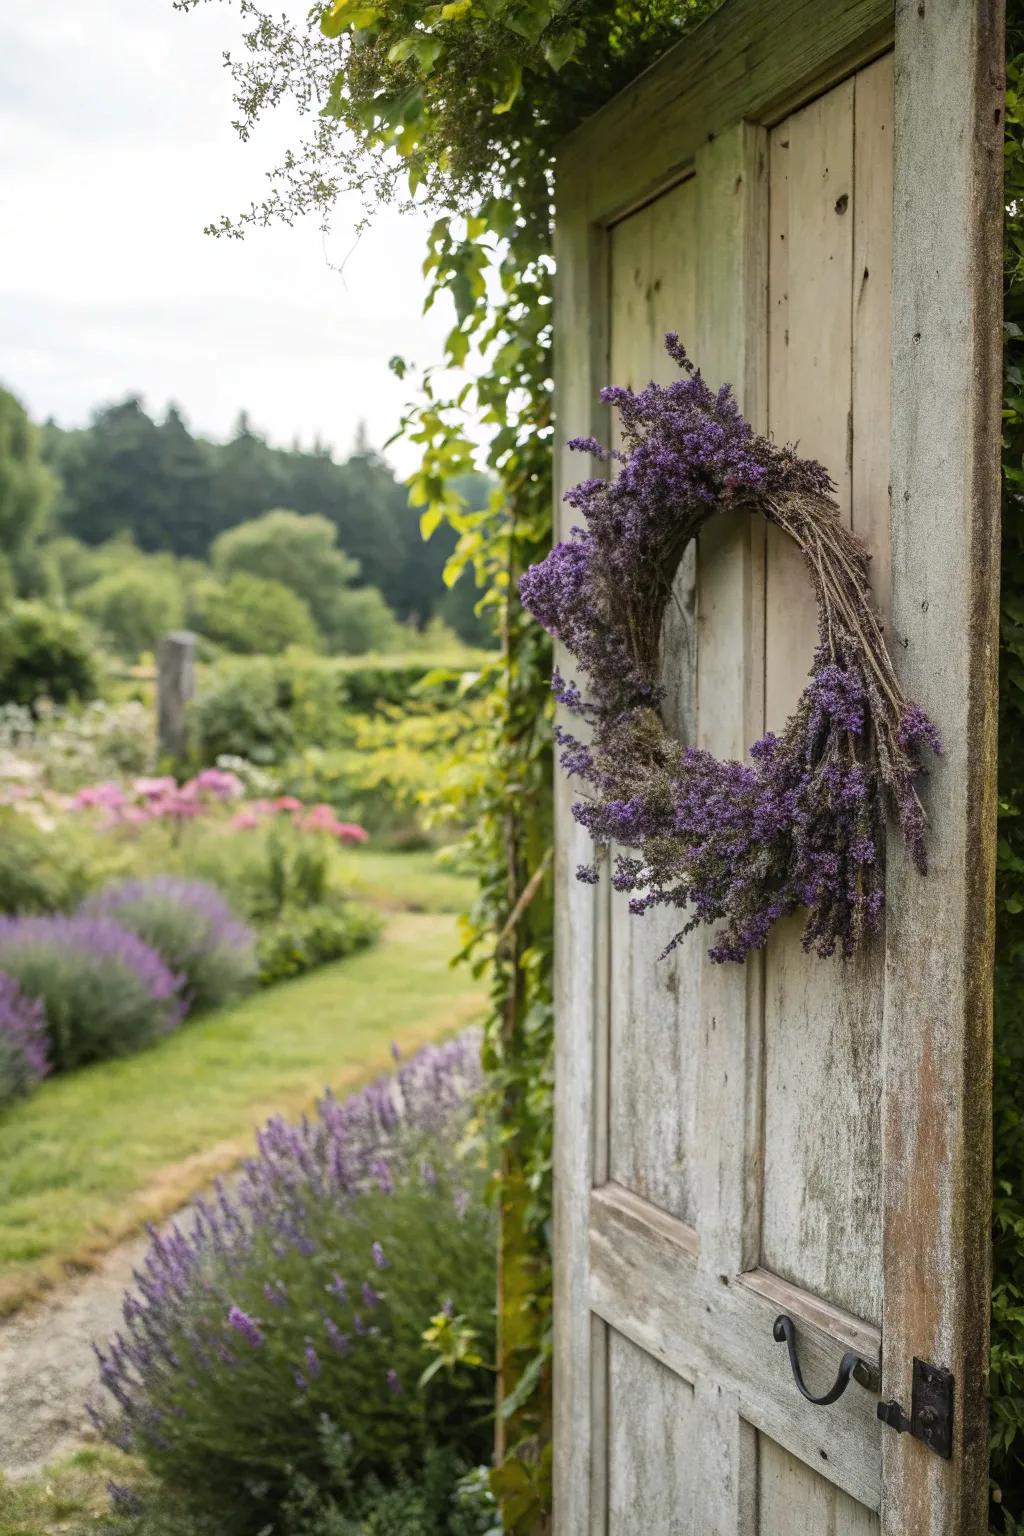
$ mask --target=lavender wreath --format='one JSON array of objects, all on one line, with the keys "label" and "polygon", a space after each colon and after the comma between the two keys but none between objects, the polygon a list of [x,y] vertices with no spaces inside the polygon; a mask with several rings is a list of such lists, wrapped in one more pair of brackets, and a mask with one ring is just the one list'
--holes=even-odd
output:
[{"label": "lavender wreath", "polygon": [[[572,811],[600,847],[619,844],[611,879],[636,915],[662,905],[688,913],[669,950],[699,924],[721,924],[709,952],[714,961],[739,961],[764,944],[775,922],[806,907],[803,947],[821,956],[850,955],[877,929],[884,902],[884,846],[887,812],[893,811],[919,872],[926,873],[925,815],[917,789],[926,748],[941,752],[939,734],[923,710],[903,696],[871,597],[866,549],[841,521],[827,469],[752,432],[727,384],[714,393],[671,332],[664,343],[683,375],[665,388],[653,383],[638,393],[612,386],[600,393],[621,421],[623,451],[609,451],[591,437],[571,440],[570,448],[621,464],[616,479],[584,479],[565,498],[587,521],[520,578],[523,605],[564,645],[588,678],[587,696],[555,670],[555,698],[592,726],[587,743],[557,727],[561,766],[592,790]],[[769,732],[751,747],[749,764],[723,760],[669,736],[660,714],[659,645],[665,610],[682,553],[706,521],[729,507],[759,514],[788,534],[802,551],[818,607],[818,643],[807,685],[780,735]],[[580,880],[597,883],[596,864],[577,870]]]}]

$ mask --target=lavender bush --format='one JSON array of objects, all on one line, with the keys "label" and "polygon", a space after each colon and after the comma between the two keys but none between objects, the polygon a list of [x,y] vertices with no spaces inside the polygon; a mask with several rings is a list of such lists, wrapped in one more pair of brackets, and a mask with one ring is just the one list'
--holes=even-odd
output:
[{"label": "lavender bush", "polygon": [[159,876],[119,881],[92,896],[81,909],[85,916],[113,918],[156,950],[173,972],[184,977],[184,998],[191,1012],[224,1003],[236,996],[255,978],[256,966],[254,933],[236,920],[223,896],[208,882],[170,875]]},{"label": "lavender bush", "polygon": [[27,997],[40,998],[45,1011],[53,1070],[64,1071],[102,1058],[124,1054],[149,1043],[178,1025],[183,1015],[182,977],[170,970],[158,954],[134,934],[109,918],[82,916],[0,917],[0,970],[10,975]]},{"label": "lavender bush", "polygon": [[46,1021],[41,1000],[26,998],[11,975],[0,972],[0,1108],[27,1091],[49,1072]]},{"label": "lavender bush", "polygon": [[[609,453],[592,438],[576,439],[569,446],[620,465],[616,479],[586,479],[565,496],[586,522],[520,579],[522,602],[571,653],[587,677],[587,693],[555,672],[555,696],[593,728],[586,743],[559,729],[562,765],[592,791],[572,811],[600,848],[614,843],[636,852],[617,855],[611,878],[637,915],[661,904],[690,914],[673,943],[700,923],[722,923],[709,954],[716,960],[739,960],[764,944],[775,921],[806,907],[804,947],[821,955],[850,954],[877,928],[884,897],[883,853],[887,811],[895,813],[917,867],[925,873],[924,813],[917,790],[925,749],[941,750],[937,732],[922,710],[903,697],[871,599],[866,550],[840,520],[826,469],[752,432],[727,386],[712,392],[671,333],[665,343],[683,375],[666,388],[653,383],[639,393],[612,386],[601,395],[619,414],[625,451]],[[659,642],[672,580],[685,548],[709,519],[729,507],[759,514],[783,529],[801,548],[818,604],[819,635],[813,670],[796,709],[778,736],[770,731],[751,748],[749,764],[723,760],[669,738],[660,717]],[[584,866],[579,878],[596,882],[597,866]]]},{"label": "lavender bush", "polygon": [[166,1488],[196,1503],[227,1536],[274,1528],[299,1486],[319,1504],[343,1493],[330,1447],[344,1444],[349,1481],[415,1475],[438,1450],[474,1464],[489,1454],[494,1279],[494,1221],[482,1198],[486,1170],[479,1156],[460,1156],[456,1149],[479,1080],[479,1039],[472,1035],[419,1054],[395,1074],[342,1103],[327,1092],[313,1117],[293,1126],[277,1118],[266,1124],[236,1190],[197,1204],[192,1222],[156,1235],[123,1307],[124,1327],[98,1356],[104,1397],[92,1410],[104,1436],[141,1457]]}]

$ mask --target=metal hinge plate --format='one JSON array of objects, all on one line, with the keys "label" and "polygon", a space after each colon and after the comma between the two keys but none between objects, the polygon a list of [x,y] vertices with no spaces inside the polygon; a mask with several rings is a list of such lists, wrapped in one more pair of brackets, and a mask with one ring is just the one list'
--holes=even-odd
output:
[{"label": "metal hinge plate", "polygon": [[951,1458],[954,1402],[954,1378],[951,1372],[915,1357],[913,1362],[912,1405],[909,1419],[897,1402],[879,1403],[877,1411],[880,1420],[901,1433],[908,1432],[944,1459]]}]

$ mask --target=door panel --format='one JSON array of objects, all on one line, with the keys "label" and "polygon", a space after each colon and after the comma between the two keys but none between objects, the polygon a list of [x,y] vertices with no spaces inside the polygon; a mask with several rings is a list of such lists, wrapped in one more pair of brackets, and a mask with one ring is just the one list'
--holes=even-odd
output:
[{"label": "door panel", "polygon": [[612,1329],[608,1334],[609,1423],[608,1464],[609,1491],[609,1536],[629,1536],[642,1530],[652,1536],[687,1536],[693,1529],[694,1488],[696,1475],[694,1389],[667,1367]]},{"label": "door panel", "polygon": [[[895,659],[952,743],[936,774],[943,817],[928,881],[909,871],[897,845],[889,868],[887,932],[852,963],[807,958],[795,918],[741,968],[710,965],[705,932],[658,959],[676,925],[668,914],[631,918],[622,899],[571,879],[591,848],[570,817],[574,786],[558,783],[555,1536],[982,1536],[985,1501],[982,1437],[985,1323],[984,1094],[966,1063],[987,1071],[987,926],[967,920],[965,864],[991,880],[992,776],[965,744],[992,728],[994,604],[990,562],[997,480],[998,376],[966,396],[973,358],[998,359],[998,156],[970,158],[993,109],[976,73],[968,90],[963,60],[994,56],[993,0],[947,0],[896,7],[898,72],[892,64],[893,6],[885,0],[731,0],[691,40],[581,129],[559,160],[556,231],[559,309],[556,392],[562,436],[609,431],[598,388],[673,378],[662,335],[676,329],[712,384],[731,381],[748,420],[829,466],[842,514],[869,546],[877,605],[896,616]],[[815,649],[815,603],[798,554],[761,521],[726,516],[707,528],[677,574],[662,641],[665,722],[678,738],[738,758],[766,728],[781,728],[801,692]],[[878,1394],[855,1383],[828,1408],[801,1398],[771,1326],[781,1311],[794,1319],[803,1374],[813,1392],[830,1387],[845,1349],[886,1363],[885,1392],[909,1406],[910,1355],[958,1365],[958,1450],[948,1464],[878,1423]],[[967,220],[956,252],[908,256],[919,183],[899,154],[926,158],[937,229],[942,202],[938,169],[985,186],[987,288],[966,261]],[[927,913],[941,940],[916,987],[899,929]],[[946,452],[952,397],[979,410],[973,445]],[[939,94],[959,127],[932,141],[925,104]],[[927,395],[914,377],[912,349],[937,337]],[[965,643],[952,649],[936,629],[935,608],[958,616]],[[894,292],[917,328],[895,341],[889,315]],[[578,457],[560,456],[559,492],[588,471]],[[917,138],[899,150],[899,97]],[[929,441],[926,473],[912,451],[916,439]],[[562,538],[574,519],[559,501]]]},{"label": "door panel", "polygon": [[768,1437],[758,1435],[758,1481],[759,1485],[758,1536],[878,1536],[879,1524],[877,1515],[830,1483],[827,1478],[790,1455]]},{"label": "door panel", "polygon": [[[841,510],[872,551],[874,580],[888,571],[888,390],[865,387],[870,361],[888,358],[890,343],[888,273],[891,268],[893,71],[890,55],[779,124],[771,133],[768,419],[772,435],[823,461],[834,478]],[[881,941],[852,965],[805,955],[799,946],[799,915],[775,931],[765,958],[765,1186],[762,1263],[873,1323],[881,1322],[881,1211],[880,1056],[884,947]],[[816,610],[803,561],[790,541],[768,530],[766,694],[769,728],[777,728],[803,688],[815,644]],[[855,401],[855,359],[863,382]]]},{"label": "door panel", "polygon": [[[611,896],[610,981],[609,1177],[683,1220],[693,1221],[696,1210],[695,1108],[700,1025],[699,992],[700,951],[689,945],[659,964],[659,957],[677,930],[671,914],[659,912],[639,926],[628,910],[628,897]],[[696,186],[692,177],[614,227],[610,235],[611,377],[641,389],[653,377],[666,382],[674,368],[664,351],[663,335],[671,323],[683,334],[695,324],[696,300],[695,247]],[[692,734],[695,715],[695,554],[685,559],[676,579],[662,634],[663,680],[667,690],[666,716],[682,737]]]}]

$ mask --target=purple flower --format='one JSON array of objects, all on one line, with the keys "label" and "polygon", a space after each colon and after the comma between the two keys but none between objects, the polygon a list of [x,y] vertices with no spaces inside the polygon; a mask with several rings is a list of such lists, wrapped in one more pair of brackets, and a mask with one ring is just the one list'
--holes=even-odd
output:
[{"label": "purple flower", "polygon": [[193,1006],[208,1006],[229,1000],[255,973],[255,940],[252,932],[236,920],[220,892],[207,882],[167,875],[117,881],[90,898],[80,909],[85,916],[112,918],[158,950],[186,980],[189,1000]]},{"label": "purple flower", "polygon": [[238,1333],[254,1348],[260,1348],[264,1341],[263,1334],[254,1319],[248,1314],[233,1304],[227,1314],[227,1325]]},{"label": "purple flower", "polygon": [[49,1029],[55,1069],[63,1070],[103,1055],[121,1053],[175,1028],[183,1018],[182,976],[171,970],[154,948],[115,921],[104,917],[56,916],[0,917],[0,971],[9,974],[27,996],[41,999]]},{"label": "purple flower", "polygon": [[339,1329],[333,1319],[325,1316],[324,1323],[326,1336],[331,1347],[337,1354],[344,1356],[351,1352],[352,1344],[350,1336]]},{"label": "purple flower", "polygon": [[[256,1390],[249,1354],[261,1346],[259,1383],[277,1381],[281,1397],[307,1393],[347,1356],[382,1347],[394,1324],[370,1280],[348,1282],[330,1264],[364,1267],[369,1247],[373,1270],[389,1267],[383,1244],[354,1237],[349,1252],[325,1241],[324,1218],[369,1192],[376,1199],[379,1161],[386,1158],[397,1176],[416,1182],[424,1135],[449,1143],[458,1135],[481,1084],[479,1031],[472,1031],[442,1045],[428,1047],[401,1063],[397,1070],[343,1101],[327,1091],[312,1114],[295,1124],[276,1116],[259,1129],[256,1154],[247,1162],[237,1182],[194,1204],[190,1219],[150,1233],[150,1244],[123,1305],[124,1327],[98,1356],[99,1383],[108,1412],[95,1412],[103,1436],[144,1453],[168,1432],[147,1414],[206,1390]],[[269,1314],[263,1322],[241,1304],[252,1292],[240,1288],[255,1275]],[[297,1257],[307,1243],[316,1250],[307,1261]],[[326,1297],[335,1317],[323,1312]]]},{"label": "purple flower", "polygon": [[45,1011],[41,999],[29,999],[23,994],[14,978],[0,971],[0,1105],[27,1091],[50,1071]]},{"label": "purple flower", "polygon": [[393,1395],[398,1396],[402,1394],[403,1390],[397,1371],[393,1367],[388,1369],[386,1376],[387,1387]]},{"label": "purple flower", "polygon": [[[556,725],[561,767],[587,787],[572,813],[601,851],[616,843],[611,882],[638,917],[661,905],[681,916],[673,947],[698,924],[721,924],[709,953],[715,961],[737,961],[765,943],[775,923],[803,906],[807,911],[803,946],[821,955],[850,955],[878,926],[884,899],[884,847],[887,813],[895,814],[918,867],[925,871],[924,812],[917,791],[924,749],[942,750],[937,731],[921,709],[903,699],[872,604],[866,551],[840,521],[826,469],[751,431],[727,385],[713,391],[690,361],[676,334],[664,339],[682,374],[666,387],[653,383],[638,392],[610,385],[600,395],[618,414],[623,449],[615,478],[587,478],[565,494],[582,523],[519,579],[522,603],[574,658],[588,686],[554,672],[553,691],[561,708],[586,722],[585,740]],[[800,702],[780,734],[768,733],[751,748],[750,763],[723,761],[672,739],[661,720],[660,633],[676,566],[705,523],[730,507],[766,517],[801,547],[820,609],[819,647]],[[597,457],[609,457],[592,438],[578,438],[569,445]],[[597,859],[578,868],[578,879],[594,885],[599,880]]]}]

